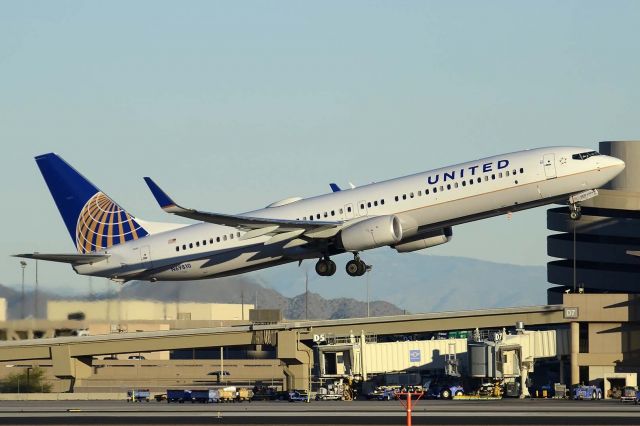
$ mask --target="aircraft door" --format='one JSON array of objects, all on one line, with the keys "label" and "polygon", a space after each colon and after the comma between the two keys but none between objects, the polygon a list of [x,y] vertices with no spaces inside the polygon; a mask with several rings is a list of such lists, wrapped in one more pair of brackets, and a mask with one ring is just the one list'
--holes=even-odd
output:
[{"label": "aircraft door", "polygon": [[366,201],[363,200],[358,202],[358,215],[362,217],[367,215],[367,208]]},{"label": "aircraft door", "polygon": [[345,218],[347,220],[351,219],[354,217],[353,204],[349,203],[351,204],[347,204],[344,206]]},{"label": "aircraft door", "polygon": [[551,153],[552,154],[544,154],[543,159],[543,165],[546,178],[549,179],[556,178],[557,176],[556,172],[555,159],[555,154]]},{"label": "aircraft door", "polygon": [[140,259],[143,266],[148,267],[151,265],[150,249],[149,245],[140,247]]}]

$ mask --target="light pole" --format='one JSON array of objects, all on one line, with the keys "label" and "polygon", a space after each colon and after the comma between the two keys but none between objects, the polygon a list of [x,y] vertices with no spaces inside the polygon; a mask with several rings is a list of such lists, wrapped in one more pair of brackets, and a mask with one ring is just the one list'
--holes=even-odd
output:
[{"label": "light pole", "polygon": [[370,298],[369,294],[370,280],[370,273],[372,269],[372,265],[366,265],[366,271],[367,277],[366,286],[367,306],[367,317],[370,317]]},{"label": "light pole", "polygon": [[577,268],[576,247],[576,231],[577,221],[574,220],[573,223],[573,292],[576,293],[577,282]]},{"label": "light pole", "polygon": [[305,320],[308,320],[308,270],[305,269]]},{"label": "light pole", "polygon": [[25,281],[25,269],[27,265],[28,264],[24,261],[20,261],[20,265],[22,270],[22,275],[21,296],[21,314],[20,319],[24,319],[25,315],[25,293],[24,289]]},{"label": "light pole", "polygon": [[34,313],[33,318],[36,319],[38,318],[38,261],[36,258],[35,263],[35,282],[34,303]]}]

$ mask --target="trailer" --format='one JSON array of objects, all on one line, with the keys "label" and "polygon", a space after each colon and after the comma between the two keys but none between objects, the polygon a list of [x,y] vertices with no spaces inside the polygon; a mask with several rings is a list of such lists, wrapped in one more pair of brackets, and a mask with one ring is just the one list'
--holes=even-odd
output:
[{"label": "trailer", "polygon": [[168,389],[166,395],[166,399],[167,403],[177,402],[178,403],[184,403],[186,400],[191,401],[191,396],[189,391],[172,389]]},{"label": "trailer", "polygon": [[199,403],[209,403],[218,402],[219,398],[219,392],[215,390],[191,390],[191,402],[194,403],[198,402]]},{"label": "trailer", "polygon": [[234,404],[237,400],[237,390],[235,386],[230,386],[218,390],[218,402],[234,402]]},{"label": "trailer", "polygon": [[127,391],[127,402],[143,402],[141,401],[149,402],[150,400],[150,391],[147,389],[133,389],[135,390],[131,390]]}]

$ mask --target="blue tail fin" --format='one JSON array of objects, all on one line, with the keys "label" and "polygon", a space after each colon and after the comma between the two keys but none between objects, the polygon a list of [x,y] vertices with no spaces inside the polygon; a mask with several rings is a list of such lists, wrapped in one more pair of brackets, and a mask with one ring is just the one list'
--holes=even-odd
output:
[{"label": "blue tail fin", "polygon": [[149,234],[133,217],[79,173],[59,156],[53,152],[35,157],[37,163],[73,241],[79,253],[89,253],[143,237]]}]

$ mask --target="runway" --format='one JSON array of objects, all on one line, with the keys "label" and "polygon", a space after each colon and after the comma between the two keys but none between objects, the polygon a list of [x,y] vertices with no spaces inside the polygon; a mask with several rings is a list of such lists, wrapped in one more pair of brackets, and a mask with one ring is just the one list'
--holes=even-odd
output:
[{"label": "runway", "polygon": [[[7,425],[44,424],[55,425],[69,424],[78,425],[119,424],[159,425],[174,424],[202,425],[207,424],[255,424],[288,425],[304,424],[323,425],[343,424],[348,425],[406,425],[406,413],[398,401],[381,402],[373,401],[293,403],[283,402],[262,402],[230,404],[169,404],[165,402],[131,403],[116,401],[71,401],[15,402],[1,401],[0,406],[0,424]],[[413,424],[420,425],[444,424],[449,425],[538,425],[615,425],[640,424],[640,406],[611,401],[510,400],[492,401],[429,401],[419,401],[413,412]]]}]

